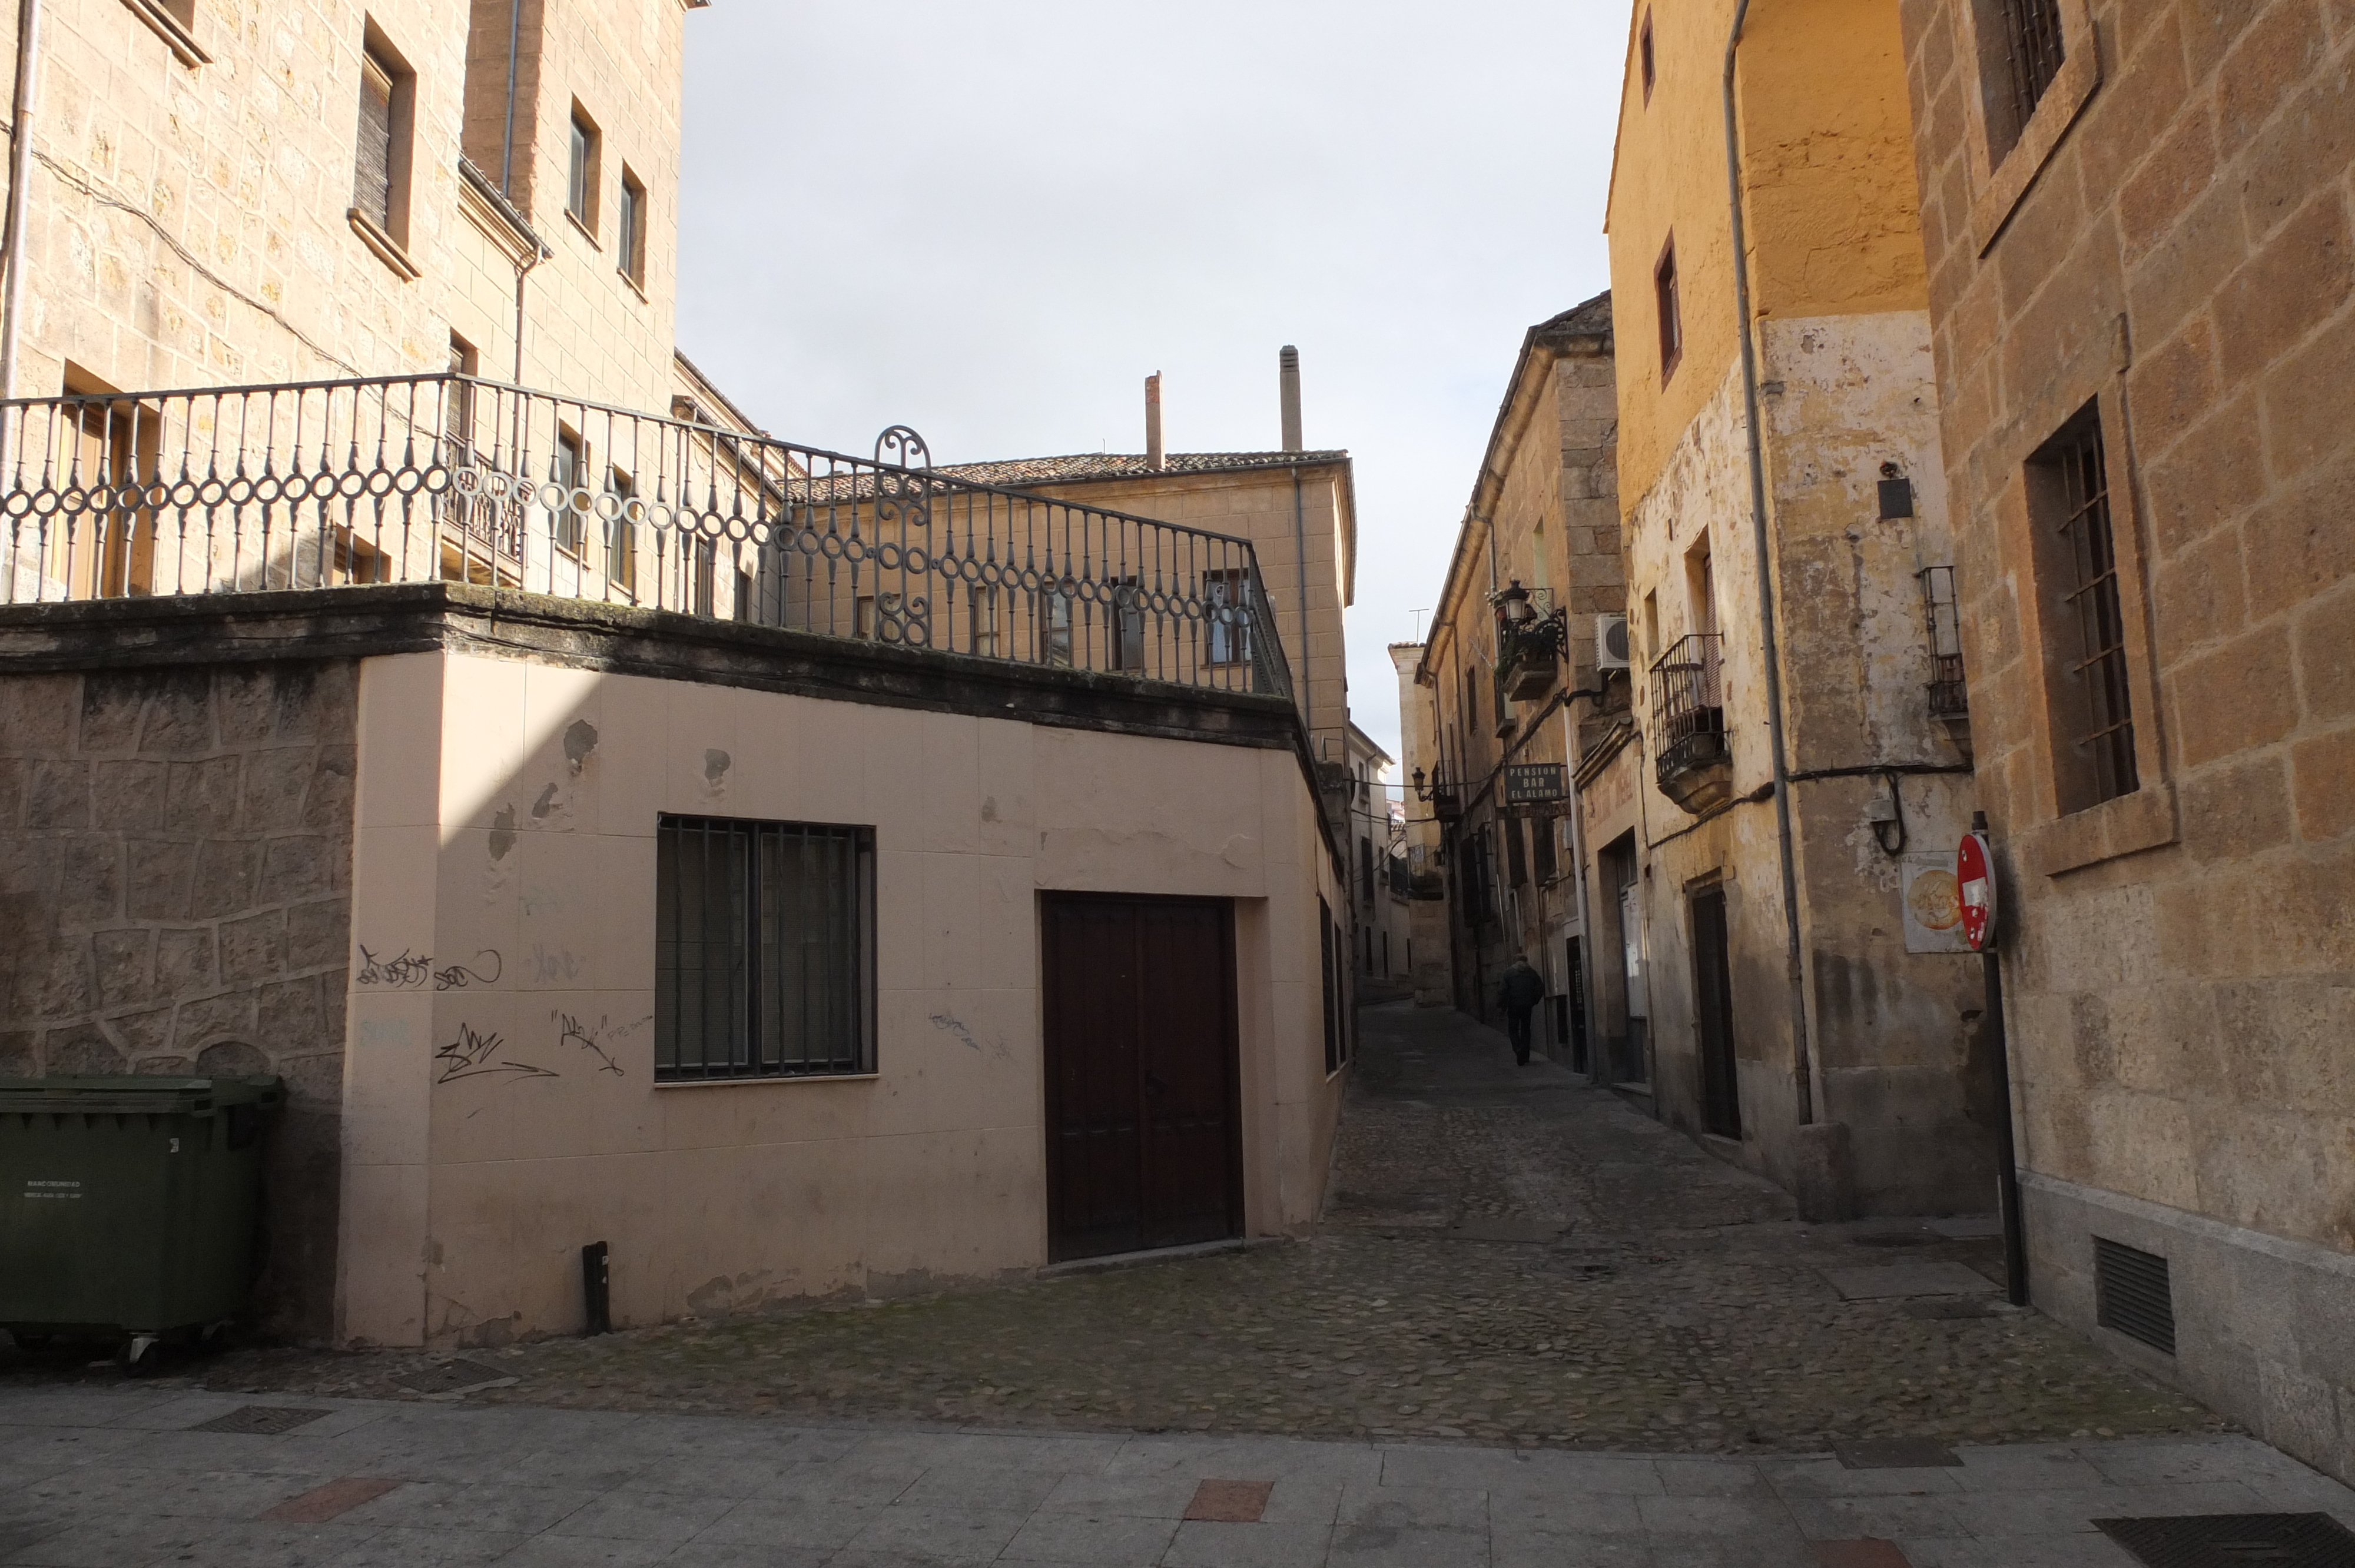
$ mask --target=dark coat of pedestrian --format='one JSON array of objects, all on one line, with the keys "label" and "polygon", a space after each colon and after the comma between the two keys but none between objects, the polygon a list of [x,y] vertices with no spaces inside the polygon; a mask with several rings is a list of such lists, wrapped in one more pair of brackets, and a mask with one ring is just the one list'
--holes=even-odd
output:
[{"label": "dark coat of pedestrian", "polygon": [[1498,981],[1497,1001],[1507,1015],[1508,1033],[1517,1063],[1526,1065],[1531,1057],[1531,1012],[1545,995],[1545,981],[1525,958],[1518,958],[1504,972]]}]

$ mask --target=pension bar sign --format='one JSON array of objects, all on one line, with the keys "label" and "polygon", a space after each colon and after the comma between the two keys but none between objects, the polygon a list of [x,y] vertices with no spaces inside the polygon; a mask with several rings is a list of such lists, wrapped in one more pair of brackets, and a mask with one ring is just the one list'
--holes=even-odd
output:
[{"label": "pension bar sign", "polygon": [[1508,805],[1533,804],[1561,800],[1568,796],[1566,766],[1559,763],[1512,763],[1505,768],[1505,799]]}]

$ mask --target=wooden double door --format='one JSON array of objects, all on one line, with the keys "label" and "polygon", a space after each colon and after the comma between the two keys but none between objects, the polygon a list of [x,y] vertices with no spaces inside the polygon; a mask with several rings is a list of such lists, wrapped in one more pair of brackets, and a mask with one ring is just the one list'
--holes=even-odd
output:
[{"label": "wooden double door", "polygon": [[1226,901],[1092,895],[1049,895],[1042,899],[1042,975],[1047,1107],[1050,1256],[1058,1261],[1220,1240],[1242,1233],[1242,1198],[1238,1034],[1232,910]]}]

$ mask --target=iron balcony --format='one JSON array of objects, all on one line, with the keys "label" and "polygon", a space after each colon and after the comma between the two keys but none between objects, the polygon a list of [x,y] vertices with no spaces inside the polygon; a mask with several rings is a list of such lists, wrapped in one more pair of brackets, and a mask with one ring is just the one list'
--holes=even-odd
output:
[{"label": "iron balcony", "polygon": [[954,478],[936,471],[915,432],[895,426],[867,460],[690,420],[640,413],[453,374],[25,399],[0,404],[0,604],[458,580],[972,656],[1101,672],[1188,686],[1290,695],[1291,682],[1251,541]]}]

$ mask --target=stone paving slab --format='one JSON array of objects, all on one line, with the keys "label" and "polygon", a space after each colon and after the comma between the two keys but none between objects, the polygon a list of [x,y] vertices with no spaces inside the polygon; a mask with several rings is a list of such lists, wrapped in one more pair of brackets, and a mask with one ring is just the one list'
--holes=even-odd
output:
[{"label": "stone paving slab", "polygon": [[[961,1568],[979,1564],[1084,1564],[1091,1568],[1350,1568],[1377,1563],[1427,1568],[1817,1568],[1861,1562],[1922,1568],[2132,1568],[2132,1560],[2093,1528],[2096,1518],[2203,1512],[2327,1511],[2355,1528],[2355,1492],[2240,1436],[1957,1447],[1958,1467],[1849,1470],[1829,1455],[1716,1456],[1564,1452],[1419,1443],[1154,1435],[1114,1437],[720,1416],[678,1417],[318,1400],[336,1432],[330,1446],[294,1433],[239,1436],[193,1430],[233,1401],[127,1389],[67,1402],[0,1389],[0,1445],[21,1479],[0,1495],[0,1563],[12,1568],[331,1568],[662,1564],[668,1568]],[[1256,1522],[1184,1518],[1205,1480],[1265,1489]],[[326,1520],[272,1520],[270,1510],[357,1479],[357,1503]],[[597,1486],[548,1484],[554,1456],[595,1466]],[[422,1453],[463,1456],[467,1478],[421,1478]],[[1898,1557],[1843,1544],[1890,1542]]]},{"label": "stone paving slab", "polygon": [[[1816,1451],[1855,1438],[1916,1437],[1984,1445],[2231,1430],[2228,1423],[1997,1293],[2001,1252],[1983,1217],[1803,1225],[1785,1194],[1544,1061],[1517,1069],[1500,1035],[1449,1011],[1367,1009],[1324,1221],[1314,1235],[1211,1256],[893,1300],[792,1306],[766,1315],[464,1351],[516,1381],[464,1396],[526,1424],[553,1408],[607,1411],[610,1423],[719,1413],[1083,1433],[1156,1432],[1476,1441],[1527,1448],[1753,1453]],[[215,1393],[145,1388],[139,1418],[177,1430],[183,1413],[240,1392],[272,1405],[303,1398],[417,1400],[402,1381],[453,1351],[238,1351],[188,1369]],[[0,1384],[69,1417],[92,1391],[122,1386],[116,1372],[0,1351]],[[404,1479],[465,1481],[472,1458],[426,1444],[402,1458]],[[597,1463],[546,1456],[527,1460],[548,1485],[602,1485]],[[679,1486],[698,1486],[691,1461],[674,1466]],[[1852,1300],[1833,1284],[1855,1277],[1868,1290]]]}]

